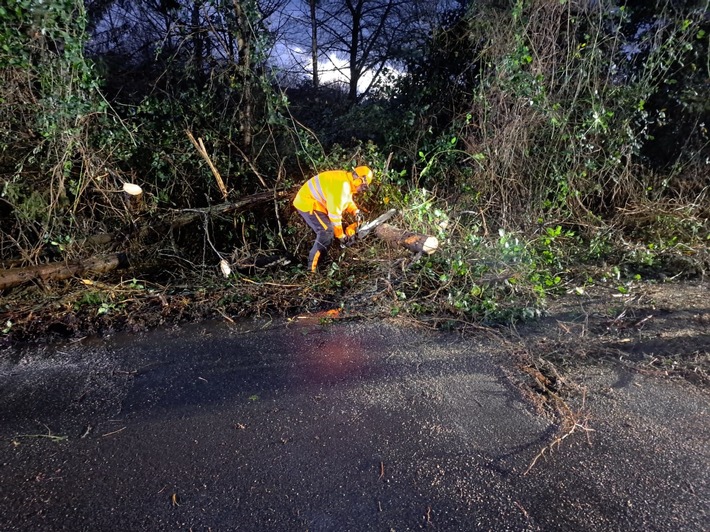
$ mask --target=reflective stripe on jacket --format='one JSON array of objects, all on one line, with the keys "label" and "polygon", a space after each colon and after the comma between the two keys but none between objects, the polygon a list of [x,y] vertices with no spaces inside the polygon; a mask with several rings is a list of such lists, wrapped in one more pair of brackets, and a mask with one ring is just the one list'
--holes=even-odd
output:
[{"label": "reflective stripe on jacket", "polygon": [[294,206],[298,209],[311,214],[315,211],[326,213],[333,224],[335,237],[341,239],[344,235],[342,224],[342,216],[344,212],[355,214],[358,208],[353,200],[352,175],[349,171],[334,170],[320,173],[308,180],[299,190],[293,202]]}]

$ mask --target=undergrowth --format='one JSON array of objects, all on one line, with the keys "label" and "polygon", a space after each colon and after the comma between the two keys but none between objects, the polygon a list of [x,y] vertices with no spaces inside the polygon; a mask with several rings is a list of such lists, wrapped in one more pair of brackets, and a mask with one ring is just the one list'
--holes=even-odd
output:
[{"label": "undergrowth", "polygon": [[[12,0],[11,8],[0,8],[0,68],[6,82],[0,89],[0,130],[8,141],[0,147],[0,257],[4,268],[70,263],[94,255],[118,252],[130,254],[133,267],[98,278],[88,274],[7,289],[0,305],[0,333],[5,343],[53,328],[70,335],[209,316],[235,317],[281,315],[334,307],[361,313],[434,320],[448,326],[477,322],[499,324],[540,317],[551,297],[613,278],[621,291],[629,280],[704,277],[710,264],[707,103],[707,16],[699,4],[654,3],[652,8],[528,0],[517,0],[505,11],[483,1],[455,11],[418,56],[406,59],[407,73],[338,117],[338,139],[353,138],[344,145],[322,144],[326,131],[311,129],[292,115],[290,102],[263,64],[267,36],[257,11],[228,32],[249,29],[251,64],[243,64],[248,54],[236,54],[203,73],[194,71],[189,50],[163,48],[134,67],[138,77],[111,77],[111,58],[85,56],[90,21],[82,1]],[[403,229],[436,237],[440,244],[435,254],[418,256],[387,246],[374,237],[344,251],[335,246],[321,272],[313,278],[302,267],[313,237],[291,207],[289,194],[314,172],[369,164],[377,177],[371,191],[357,201],[369,218],[395,206],[400,213],[392,222]],[[266,254],[292,255],[290,264],[244,271],[239,265]],[[256,193],[274,194],[254,208],[219,212],[213,209]],[[144,191],[142,210],[134,210],[122,193],[124,183],[140,184]],[[226,3],[225,21],[235,25],[234,4]],[[232,274],[225,278],[217,265],[232,260]],[[188,133],[205,144],[200,154],[189,141]],[[194,221],[182,226],[175,221],[191,214]],[[204,39],[215,38],[213,27],[204,28]]]}]

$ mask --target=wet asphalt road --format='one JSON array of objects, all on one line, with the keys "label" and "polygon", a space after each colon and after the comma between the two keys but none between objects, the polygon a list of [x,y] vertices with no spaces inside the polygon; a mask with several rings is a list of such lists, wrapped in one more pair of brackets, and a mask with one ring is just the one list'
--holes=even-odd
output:
[{"label": "wet asphalt road", "polygon": [[215,324],[99,340],[19,354],[0,351],[0,530],[140,531],[187,530],[305,531],[504,530],[621,530],[698,531],[710,529],[710,401],[707,394],[680,382],[655,380],[593,367],[578,376],[589,388],[579,429],[552,452],[542,456],[528,474],[523,473],[554,436],[557,427],[534,411],[517,388],[518,373],[493,339],[467,339],[378,323],[321,324],[302,320],[253,331]]}]

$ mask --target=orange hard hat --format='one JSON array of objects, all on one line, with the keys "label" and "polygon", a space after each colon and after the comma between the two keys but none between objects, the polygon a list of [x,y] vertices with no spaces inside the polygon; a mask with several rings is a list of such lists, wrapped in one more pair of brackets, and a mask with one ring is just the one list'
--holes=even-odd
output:
[{"label": "orange hard hat", "polygon": [[355,181],[355,186],[362,185],[369,186],[373,179],[373,172],[369,167],[365,166],[359,166],[354,169],[353,173],[358,177]]}]

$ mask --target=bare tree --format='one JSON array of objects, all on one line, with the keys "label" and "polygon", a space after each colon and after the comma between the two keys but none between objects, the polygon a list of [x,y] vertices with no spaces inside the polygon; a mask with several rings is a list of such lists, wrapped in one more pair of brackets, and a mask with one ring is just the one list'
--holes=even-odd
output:
[{"label": "bare tree", "polygon": [[319,0],[309,0],[309,9],[311,28],[311,50],[312,72],[312,77],[313,87],[317,90],[319,86],[318,63],[318,24],[316,8]]},{"label": "bare tree", "polygon": [[240,120],[245,146],[249,145],[248,124],[252,121],[250,104],[254,85],[249,79],[257,65],[263,65],[269,52],[264,43],[280,40],[282,44],[277,52],[271,51],[270,60],[285,65],[284,74],[291,80],[309,77],[315,90],[323,84],[326,70],[330,70],[347,82],[348,99],[352,104],[367,96],[387,66],[403,67],[403,58],[421,48],[428,32],[437,25],[442,8],[458,0],[299,0],[133,0],[88,0],[99,20],[94,19],[94,44],[97,53],[104,53],[110,48],[122,58],[133,56],[138,63],[153,64],[157,71],[162,61],[194,65],[196,75],[210,76],[214,68],[233,68],[242,86],[240,90],[244,111]]},{"label": "bare tree", "polygon": [[[371,72],[374,80],[390,59],[394,40],[399,34],[405,15],[405,7],[410,3],[403,0],[346,0],[342,2],[333,1],[323,5],[322,24],[326,49],[332,53],[339,59],[343,58],[347,59],[348,98],[352,104],[358,100],[358,87],[365,72]],[[364,96],[371,87],[371,83],[361,91]],[[333,66],[338,69],[338,65]]]},{"label": "bare tree", "polygon": [[255,90],[260,69],[269,53],[270,34],[264,22],[275,13],[284,10],[289,0],[89,0],[92,17],[93,37],[90,48],[93,54],[118,58],[117,70],[131,76],[132,69],[140,72],[132,82],[124,82],[118,90],[125,91],[127,86],[138,94],[150,92],[159,79],[165,89],[175,85],[186,73],[198,82],[199,88],[218,71],[230,71],[239,88],[233,92],[238,98],[237,121],[243,147],[248,151],[252,141]]},{"label": "bare tree", "polygon": [[404,57],[422,45],[427,34],[437,23],[441,9],[455,0],[304,0],[293,9],[290,30],[286,36],[296,49],[309,49],[309,56],[294,54],[293,62],[301,67],[301,75],[306,74],[312,76],[312,86],[317,89],[323,82],[323,74],[326,69],[336,73],[340,79],[347,80],[348,100],[353,103],[368,95],[386,67],[399,65]]}]

